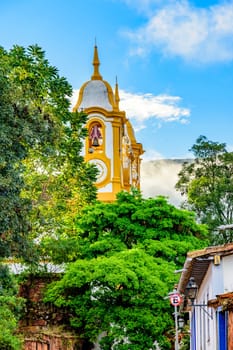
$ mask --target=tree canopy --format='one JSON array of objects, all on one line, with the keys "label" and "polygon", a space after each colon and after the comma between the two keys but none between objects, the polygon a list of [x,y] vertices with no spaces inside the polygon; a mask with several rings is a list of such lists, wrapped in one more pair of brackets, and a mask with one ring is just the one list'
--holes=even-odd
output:
[{"label": "tree canopy", "polygon": [[[169,349],[174,322],[172,318],[172,309],[168,301],[164,299],[173,288],[177,277],[173,271],[182,266],[187,251],[207,245],[205,228],[197,224],[192,213],[178,209],[167,202],[163,197],[143,199],[140,193],[136,192],[131,193],[121,192],[114,203],[98,203],[84,208],[76,223],[78,235],[63,242],[63,246],[67,251],[68,267],[60,281],[54,283],[47,292],[46,301],[53,302],[58,306],[69,307],[71,316],[70,322],[83,339],[93,342],[100,336],[102,349],[136,349],[151,349],[155,348],[154,344],[156,340],[163,349]],[[55,242],[51,243],[49,251],[55,250],[54,257],[58,263],[62,258],[59,254],[59,249],[55,249]],[[62,253],[64,262],[64,249]]]},{"label": "tree canopy", "polygon": [[[193,161],[189,163],[185,163],[179,174],[179,180],[175,186],[181,193],[186,195],[187,199],[184,205],[189,209],[195,211],[199,220],[203,223],[207,223],[211,231],[215,231],[219,225],[233,224],[233,152],[227,152],[225,144],[211,141],[204,136],[200,136],[191,149],[195,157]],[[225,243],[233,239],[231,232],[224,231],[222,235],[214,236],[212,242],[221,243]]]},{"label": "tree canopy", "polygon": [[[71,113],[69,109],[72,89],[65,78],[59,76],[58,70],[49,64],[44,52],[39,46],[35,45],[27,48],[15,45],[9,52],[0,47],[0,121],[1,125],[0,134],[0,257],[18,256],[30,259],[33,255],[28,233],[33,231],[39,233],[48,231],[56,215],[57,208],[69,207],[72,212],[70,201],[79,202],[80,196],[76,193],[82,193],[83,202],[93,200],[95,196],[95,188],[93,184],[96,171],[85,164],[80,154],[82,139],[85,135],[84,123],[86,119],[84,113]],[[55,220],[53,224],[53,233],[58,229],[59,225]],[[50,208],[55,208],[52,216]],[[60,211],[57,217],[63,218]]]}]

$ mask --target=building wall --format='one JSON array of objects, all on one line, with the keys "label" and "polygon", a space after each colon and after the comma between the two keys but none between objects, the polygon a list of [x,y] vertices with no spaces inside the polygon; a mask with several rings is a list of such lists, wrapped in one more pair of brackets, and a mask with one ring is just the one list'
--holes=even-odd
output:
[{"label": "building wall", "polygon": [[222,259],[220,259],[220,264],[218,265],[214,265],[214,261],[212,262],[211,267],[213,271],[213,277],[211,281],[211,284],[213,289],[213,293],[211,297],[211,299],[213,299],[217,296],[216,295],[220,294],[224,292],[224,265]]},{"label": "building wall", "polygon": [[26,308],[25,313],[20,321],[18,333],[24,337],[24,345],[23,350],[82,350],[82,343],[79,339],[78,335],[73,332],[69,327],[69,319],[67,314],[67,310],[57,308],[52,305],[43,303],[43,297],[44,289],[48,283],[49,283],[55,278],[52,275],[44,277],[36,277],[34,276],[28,279],[25,283],[21,285],[19,296],[26,299]]},{"label": "building wall", "polygon": [[233,277],[232,273],[233,259],[233,255],[229,255],[222,258],[223,273],[224,289],[221,293],[233,291]]},{"label": "building wall", "polygon": [[[191,325],[196,332],[196,339],[195,337],[196,347],[192,347],[192,350],[214,350],[212,349],[221,350],[233,350],[233,310],[225,310],[224,306],[208,307],[196,307],[195,309],[195,315],[192,324],[195,320],[195,328],[193,324]],[[233,291],[233,277],[232,273],[233,259],[233,255],[222,257],[219,264],[215,264],[213,259],[210,264],[209,268],[200,286],[195,303],[199,305],[205,305],[209,302],[207,301],[216,299],[216,296]]]},{"label": "building wall", "polygon": [[41,332],[42,333],[32,334],[26,337],[24,343],[24,350],[80,350],[82,349],[81,345],[77,346],[77,343],[75,339],[69,336],[67,336],[56,334],[44,334]]},{"label": "building wall", "polygon": [[[201,307],[197,306],[195,309],[196,333],[196,350],[210,350],[217,349],[216,340],[216,317],[215,313],[213,309],[206,306]],[[208,301],[213,298],[215,293],[214,286],[213,282],[215,274],[215,268],[211,263],[198,292],[198,295],[195,303],[199,305],[207,305]]]}]

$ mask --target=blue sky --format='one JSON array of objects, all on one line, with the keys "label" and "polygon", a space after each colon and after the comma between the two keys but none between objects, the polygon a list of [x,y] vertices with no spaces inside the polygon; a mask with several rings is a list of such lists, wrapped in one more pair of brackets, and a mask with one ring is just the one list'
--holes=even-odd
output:
[{"label": "blue sky", "polygon": [[195,142],[199,135],[206,135],[211,141],[225,142],[229,150],[233,150],[233,1],[189,0],[52,0],[0,0],[0,45],[8,50],[15,44],[26,46],[36,43],[43,48],[50,63],[59,69],[60,75],[65,76],[76,91],[84,82],[90,79],[92,68],[93,49],[96,39],[101,63],[100,73],[113,87],[117,76],[121,97],[120,108],[125,110],[135,128],[138,142],[142,142],[145,150],[145,159],[166,158],[183,158],[189,156],[188,150]]}]

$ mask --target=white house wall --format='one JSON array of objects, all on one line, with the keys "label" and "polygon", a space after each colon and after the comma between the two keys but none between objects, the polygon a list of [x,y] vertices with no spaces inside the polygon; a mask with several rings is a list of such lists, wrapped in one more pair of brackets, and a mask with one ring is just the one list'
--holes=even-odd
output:
[{"label": "white house wall", "polygon": [[[209,302],[207,301],[216,299],[216,296],[225,293],[233,291],[233,275],[232,271],[233,261],[233,255],[223,256],[220,261],[219,265],[215,265],[213,259],[211,262],[199,289],[195,304],[200,305],[205,305]],[[195,309],[196,329],[196,350],[213,350],[218,349],[217,324],[217,314],[220,310],[205,306],[201,307],[196,305]]]},{"label": "white house wall", "polygon": [[233,291],[233,255],[229,255],[222,258],[222,263],[221,263],[223,267],[223,276],[224,286],[224,290],[222,290],[222,293],[231,292]]},{"label": "white house wall", "polygon": [[[196,349],[201,350],[210,350],[217,349],[216,340],[216,319],[214,310],[205,306],[201,307],[196,305],[195,309],[196,327]],[[206,305],[209,300],[215,297],[214,293],[215,293],[213,281],[214,281],[215,272],[212,264],[210,264],[209,268],[201,285],[199,290],[197,299],[196,299],[195,303],[199,305]]]}]

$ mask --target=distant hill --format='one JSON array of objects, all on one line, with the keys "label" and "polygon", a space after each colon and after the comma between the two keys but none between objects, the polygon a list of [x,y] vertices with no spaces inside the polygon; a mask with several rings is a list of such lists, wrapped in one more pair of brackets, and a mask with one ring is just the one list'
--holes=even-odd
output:
[{"label": "distant hill", "polygon": [[168,197],[169,202],[177,206],[179,206],[184,199],[180,194],[175,188],[175,185],[178,180],[178,174],[181,169],[183,163],[188,161],[188,162],[192,161],[189,159],[161,159],[157,160],[147,161],[142,161],[141,166],[141,189],[142,193],[145,198],[161,195]]}]

